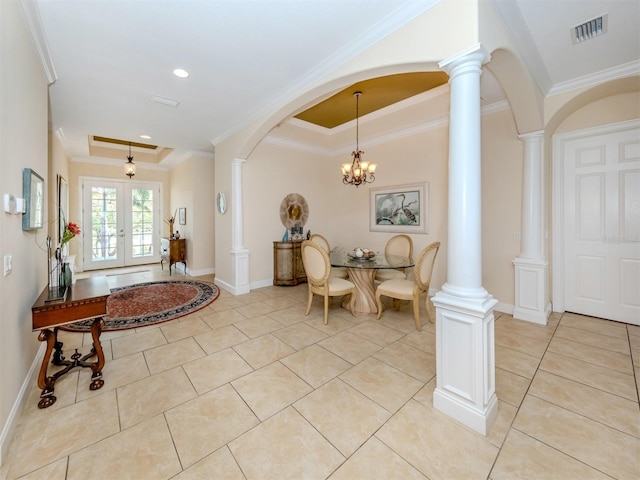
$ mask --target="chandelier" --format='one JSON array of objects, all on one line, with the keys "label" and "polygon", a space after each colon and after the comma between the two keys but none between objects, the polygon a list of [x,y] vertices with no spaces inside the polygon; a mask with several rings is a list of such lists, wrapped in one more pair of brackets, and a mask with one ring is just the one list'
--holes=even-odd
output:
[{"label": "chandelier", "polygon": [[124,165],[124,169],[125,175],[126,175],[130,178],[135,175],[136,171],[136,166],[133,162],[133,158],[131,154],[131,142],[129,142],[129,154],[127,158],[127,162]]},{"label": "chandelier", "polygon": [[354,185],[357,187],[362,184],[375,182],[375,172],[378,164],[371,164],[361,158],[364,152],[359,149],[359,98],[362,93],[361,91],[357,91],[353,94],[356,98],[356,150],[352,152],[353,158],[352,163],[344,163],[341,167],[344,185]]}]

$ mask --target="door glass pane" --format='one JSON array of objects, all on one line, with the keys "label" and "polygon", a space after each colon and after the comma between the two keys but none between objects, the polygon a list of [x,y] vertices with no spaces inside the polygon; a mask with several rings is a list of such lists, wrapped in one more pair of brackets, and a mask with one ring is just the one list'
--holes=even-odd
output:
[{"label": "door glass pane", "polygon": [[133,189],[131,197],[132,201],[131,207],[132,217],[132,257],[138,257],[151,256],[154,254],[153,247],[153,234],[154,230],[153,219],[153,190],[147,189]]},{"label": "door glass pane", "polygon": [[92,260],[95,261],[117,259],[117,189],[105,187],[92,187],[91,198],[91,219],[92,227],[91,232]]}]

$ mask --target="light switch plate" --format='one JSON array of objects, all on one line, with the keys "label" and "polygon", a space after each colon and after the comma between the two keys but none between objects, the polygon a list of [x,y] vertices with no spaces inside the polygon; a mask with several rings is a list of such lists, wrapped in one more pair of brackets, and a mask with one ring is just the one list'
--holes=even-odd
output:
[{"label": "light switch plate", "polygon": [[15,213],[16,211],[16,200],[14,196],[10,194],[4,194],[4,211],[7,213]]},{"label": "light switch plate", "polygon": [[6,276],[10,274],[12,270],[12,256],[10,255],[5,255],[4,258],[4,276]]}]

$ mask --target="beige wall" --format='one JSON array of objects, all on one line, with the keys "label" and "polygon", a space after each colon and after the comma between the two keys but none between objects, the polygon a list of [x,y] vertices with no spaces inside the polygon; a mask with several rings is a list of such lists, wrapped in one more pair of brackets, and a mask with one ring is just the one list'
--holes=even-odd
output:
[{"label": "beige wall", "polygon": [[[211,156],[199,156],[195,155],[188,158],[179,165],[170,170],[156,167],[147,168],[139,162],[134,180],[143,182],[148,181],[161,183],[163,194],[161,209],[161,236],[169,236],[169,226],[165,221],[181,207],[186,207],[187,225],[180,225],[177,218],[173,229],[180,231],[182,237],[186,239],[187,249],[187,266],[191,275],[200,275],[214,272],[214,213],[215,209],[214,176],[214,162]],[[80,199],[78,195],[80,178],[85,177],[112,179],[126,181],[121,165],[102,165],[94,162],[88,163],[75,160],[70,163],[68,176],[70,193],[70,209],[76,219],[79,215]],[[70,254],[79,254],[80,242],[70,242]],[[77,265],[82,266],[78,259]],[[75,211],[72,206],[77,206]]]},{"label": "beige wall", "polygon": [[[215,249],[214,226],[215,219],[214,164],[213,158],[207,157],[192,156],[178,166],[171,170],[170,207],[167,217],[174,214],[179,208],[186,207],[186,225],[180,225],[177,218],[174,227],[186,241],[188,270],[190,275],[202,275],[214,272],[214,255]],[[165,221],[163,233],[168,236],[168,226]]]},{"label": "beige wall", "polygon": [[69,160],[58,138],[53,132],[49,132],[49,142],[48,146],[49,166],[48,184],[51,186],[48,197],[49,206],[48,210],[49,224],[49,234],[54,242],[58,242],[58,226],[59,216],[58,211],[59,207],[58,192],[58,176],[62,176],[68,184],[69,180]]},{"label": "beige wall", "polygon": [[520,242],[513,237],[515,233],[521,233],[521,207],[522,185],[523,145],[518,137],[511,110],[504,110],[493,114],[483,116],[482,123],[482,245],[483,287],[499,301],[498,310],[511,312],[515,301],[514,267],[512,261],[520,254]]},{"label": "beige wall", "polygon": [[[273,242],[281,239],[284,231],[279,214],[282,198],[291,193],[298,193],[306,199],[310,212],[305,229],[325,236],[333,246],[348,249],[361,245],[381,252],[391,233],[370,232],[369,206],[371,188],[429,182],[428,234],[411,234],[416,253],[433,241],[441,241],[441,248],[434,270],[431,289],[439,289],[446,280],[448,195],[448,128],[444,126],[376,145],[370,145],[361,137],[360,147],[365,151],[364,159],[378,163],[377,182],[357,187],[342,185],[339,166],[350,158],[349,150],[338,156],[331,157],[262,142],[244,164],[245,214],[245,230],[247,246],[251,253],[250,281],[253,287],[271,283],[273,276]],[[518,138],[511,112],[508,109],[482,117],[483,231],[483,286],[507,309],[512,308],[514,300],[513,260],[519,253],[520,243],[514,240],[514,232],[520,232],[522,144]],[[365,124],[366,131],[399,128],[400,118],[396,115]],[[354,135],[355,131],[348,131],[346,135]],[[429,109],[423,108],[424,116]]]},{"label": "beige wall", "polygon": [[[124,159],[121,165],[103,165],[96,163],[87,163],[74,160],[70,162],[69,169],[69,220],[77,223],[81,223],[81,215],[80,178],[85,177],[111,179],[122,181],[129,181],[123,172]],[[142,168],[138,165],[134,180],[144,182],[158,182],[162,184],[163,197],[161,208],[161,218],[168,218],[169,204],[169,198],[168,194],[170,181],[170,174],[168,170],[155,168],[151,169]],[[76,262],[76,266],[81,270],[83,266],[81,258],[81,242],[71,241],[69,245],[70,254],[77,255]]]},{"label": "beige wall", "polygon": [[640,117],[640,93],[636,92],[617,95],[609,96],[584,106],[567,117],[558,127],[554,133],[561,133],[584,129],[596,126],[610,124],[635,119]]},{"label": "beige wall", "polygon": [[[369,232],[369,187],[344,187],[339,180],[339,165],[348,159],[354,132],[349,130],[322,144],[322,150],[312,151],[261,142],[254,151],[250,138],[260,138],[273,126],[289,116],[293,111],[332,90],[375,75],[424,68],[443,57],[457,53],[476,40],[475,11],[460,9],[457,0],[447,0],[402,30],[318,82],[310,90],[216,147],[216,165],[208,158],[190,158],[170,172],[139,167],[135,179],[162,182],[164,189],[162,219],[181,206],[187,207],[187,225],[178,227],[193,243],[189,252],[190,269],[205,270],[213,266],[221,279],[231,281],[232,217],[233,204],[231,167],[233,159],[248,157],[243,169],[245,247],[250,251],[250,283],[271,283],[273,274],[272,242],[281,238],[284,230],[279,217],[279,204],[289,192],[304,195],[311,209],[306,229],[325,234],[334,245],[351,248],[365,239],[371,248],[382,249],[389,234]],[[6,454],[22,388],[32,387],[25,384],[38,349],[37,335],[31,331],[31,305],[47,282],[44,241],[49,230],[55,232],[52,201],[55,196],[55,175],[61,173],[69,182],[70,206],[79,205],[77,188],[79,176],[123,179],[122,166],[102,166],[74,161],[69,163],[56,137],[47,134],[47,82],[16,0],[0,1],[0,192],[22,196],[22,168],[31,167],[46,179],[49,226],[34,232],[22,232],[20,215],[0,214],[0,252],[13,257],[14,273],[0,280],[0,454]],[[512,234],[520,231],[522,149],[510,110],[482,117],[483,286],[504,305],[513,304],[513,261],[520,249]],[[417,250],[437,239],[444,243],[435,268],[432,287],[439,288],[446,279],[446,264],[448,132],[446,126],[382,143],[365,141],[396,125],[396,120],[383,120],[379,126],[365,124],[361,144],[367,158],[380,164],[375,187],[428,181],[430,186],[429,234],[412,235]],[[569,113],[559,121],[557,131],[566,131],[640,117],[638,87],[631,93],[612,95],[573,108],[574,93],[545,101],[545,121],[570,104]],[[215,193],[227,193],[228,214],[215,214]],[[550,176],[546,177],[545,208],[551,204]],[[425,40],[432,37],[442,40],[435,49]],[[436,97],[429,107],[449,104]],[[546,173],[550,175],[548,150],[546,150]],[[509,70],[509,63],[501,63],[499,71]],[[521,112],[534,110],[511,104]],[[554,131],[547,131],[546,148]]]},{"label": "beige wall", "polygon": [[[0,194],[10,193],[17,197],[22,197],[22,176],[24,168],[31,168],[45,179],[46,199],[52,187],[47,166],[47,80],[30,36],[27,30],[17,1],[5,0],[0,3]],[[37,335],[31,328],[31,307],[47,283],[47,260],[45,244],[48,227],[26,232],[22,230],[22,216],[1,212],[0,217],[0,256],[11,255],[13,259],[13,272],[7,276],[0,275],[0,462],[7,453],[20,405],[16,403],[22,388],[28,389],[33,386],[25,384],[39,346]],[[45,208],[45,222],[50,218]]]}]

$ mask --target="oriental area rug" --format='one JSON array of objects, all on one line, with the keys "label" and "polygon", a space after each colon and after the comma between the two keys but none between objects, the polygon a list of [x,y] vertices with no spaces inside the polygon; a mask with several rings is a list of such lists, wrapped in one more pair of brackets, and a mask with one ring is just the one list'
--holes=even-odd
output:
[{"label": "oriental area rug", "polygon": [[[114,288],[107,301],[107,316],[103,317],[104,323],[103,332],[130,329],[157,324],[181,317],[194,312],[212,303],[219,295],[220,291],[214,284],[200,281],[185,280],[169,281],[147,282],[124,287]],[[59,327],[61,329],[74,332],[89,332],[94,319],[89,319]]]}]

